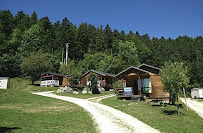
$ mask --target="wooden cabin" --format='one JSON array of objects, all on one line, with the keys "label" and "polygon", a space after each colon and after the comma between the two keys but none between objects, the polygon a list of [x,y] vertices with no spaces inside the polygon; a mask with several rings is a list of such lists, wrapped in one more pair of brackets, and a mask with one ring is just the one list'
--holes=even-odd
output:
[{"label": "wooden cabin", "polygon": [[123,84],[123,87],[121,88],[116,89],[117,98],[119,99],[122,98],[145,97],[147,99],[156,100],[160,100],[168,101],[169,99],[169,93],[163,91],[163,85],[161,81],[161,78],[159,74],[160,68],[154,67],[146,64],[142,64],[141,66],[135,67],[132,66],[117,74],[115,77],[117,80],[121,80]]},{"label": "wooden cabin", "polygon": [[51,87],[58,86],[68,86],[69,84],[68,80],[68,76],[66,75],[61,74],[57,73],[45,72],[47,73],[43,73],[40,79],[40,86],[47,86],[45,87],[49,86]]},{"label": "wooden cabin", "polygon": [[82,80],[81,78],[80,85],[83,87],[89,85],[90,83],[88,80],[89,75],[90,77],[91,72],[95,73],[97,77],[98,81],[97,80],[98,86],[99,86],[104,88],[108,90],[108,89],[112,88],[112,84],[114,80],[114,75],[107,73],[99,71],[94,70],[90,70],[88,71],[82,75]]}]

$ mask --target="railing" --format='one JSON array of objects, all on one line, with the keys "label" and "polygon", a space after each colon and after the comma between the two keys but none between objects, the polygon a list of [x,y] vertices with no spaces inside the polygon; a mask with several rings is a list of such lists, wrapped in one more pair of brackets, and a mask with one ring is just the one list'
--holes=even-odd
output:
[{"label": "railing", "polygon": [[52,87],[56,86],[59,86],[59,80],[44,80],[46,81],[41,81],[40,87],[41,86],[54,86]]},{"label": "railing", "polygon": [[119,96],[132,96],[133,95],[132,92],[133,92],[132,87],[126,87],[124,88],[118,88],[114,89],[116,90],[116,95]]}]

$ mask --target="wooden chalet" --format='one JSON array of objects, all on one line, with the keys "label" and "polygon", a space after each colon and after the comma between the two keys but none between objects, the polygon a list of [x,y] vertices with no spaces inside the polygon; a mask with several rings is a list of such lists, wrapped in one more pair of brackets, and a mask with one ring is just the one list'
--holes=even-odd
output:
[{"label": "wooden chalet", "polygon": [[40,79],[40,86],[47,86],[45,87],[49,86],[51,87],[58,86],[68,86],[69,84],[68,79],[68,75],[65,75],[57,73],[45,72],[47,73],[43,73]]},{"label": "wooden chalet", "polygon": [[88,77],[90,76],[91,72],[95,73],[97,77],[98,81],[97,80],[98,86],[102,87],[106,89],[112,88],[112,84],[114,80],[114,75],[107,73],[99,71],[93,70],[92,69],[88,71],[82,75],[82,80],[81,78],[80,84],[82,87],[86,86],[90,84],[90,82],[88,82]]},{"label": "wooden chalet", "polygon": [[137,97],[141,98],[145,97],[147,99],[156,100],[160,100],[168,101],[169,99],[169,93],[163,91],[163,85],[161,81],[161,78],[159,74],[160,68],[154,67],[146,64],[142,64],[141,66],[135,67],[132,66],[117,74],[115,77],[117,80],[121,80],[123,85],[123,87],[121,88],[117,88],[116,90],[116,94],[118,99],[125,98],[130,98]]}]

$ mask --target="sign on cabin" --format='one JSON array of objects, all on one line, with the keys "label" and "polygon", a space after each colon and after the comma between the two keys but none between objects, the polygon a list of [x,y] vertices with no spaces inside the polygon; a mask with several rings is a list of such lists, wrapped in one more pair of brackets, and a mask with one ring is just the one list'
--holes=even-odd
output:
[{"label": "sign on cabin", "polygon": [[132,95],[132,87],[127,87],[125,88],[124,89],[124,93],[125,97],[127,95]]}]

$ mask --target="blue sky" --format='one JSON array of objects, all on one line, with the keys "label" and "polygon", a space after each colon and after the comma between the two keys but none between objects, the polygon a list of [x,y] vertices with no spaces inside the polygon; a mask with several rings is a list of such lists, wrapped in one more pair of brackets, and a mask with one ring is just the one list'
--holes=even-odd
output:
[{"label": "blue sky", "polygon": [[74,24],[78,26],[83,22],[95,25],[97,27],[101,25],[106,26],[106,24],[109,24],[112,30],[116,29],[119,31],[124,30],[126,34],[131,30],[135,33],[137,31],[142,35],[147,33],[151,38],[154,36],[160,38],[162,35],[166,38],[170,37],[175,38],[186,35],[190,37],[203,36],[203,0],[0,0],[0,10],[10,10],[14,16],[20,9],[27,14],[31,15],[34,10],[38,13],[38,19],[43,17],[48,16],[51,22],[54,23],[58,20],[61,21],[66,17]]}]

